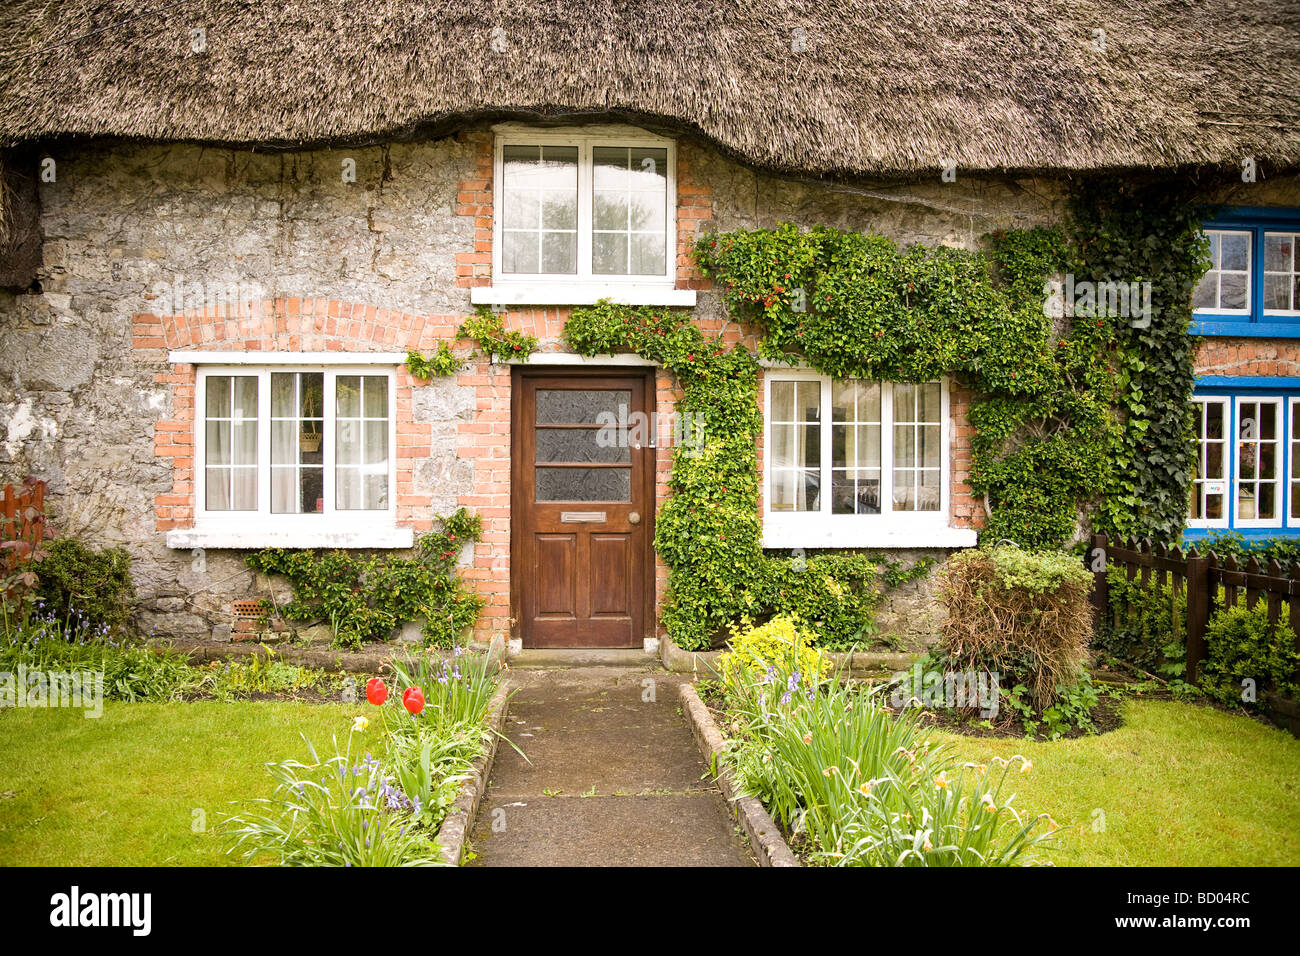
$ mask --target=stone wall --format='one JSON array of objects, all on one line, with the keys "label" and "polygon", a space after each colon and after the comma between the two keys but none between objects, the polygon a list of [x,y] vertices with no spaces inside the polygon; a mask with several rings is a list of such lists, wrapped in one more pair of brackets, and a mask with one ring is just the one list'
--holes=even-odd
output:
[{"label": "stone wall", "polygon": [[[440,141],[275,154],[174,144],[56,148],[57,181],[40,185],[44,245],[39,294],[0,293],[0,480],[49,479],[53,520],[61,530],[103,545],[123,544],[132,552],[146,630],[197,636],[231,625],[230,600],[257,595],[255,579],[236,552],[181,553],[166,548],[161,523],[188,521],[183,448],[192,411],[192,368],[167,363],[167,347],[429,349],[470,312],[469,288],[491,282],[491,139],[482,128]],[[752,331],[728,323],[717,295],[695,271],[687,255],[695,234],[789,221],[877,232],[898,240],[975,247],[986,232],[1056,221],[1062,213],[1062,190],[1053,182],[1030,179],[838,186],[757,173],[700,144],[684,139],[679,147],[678,286],[699,289],[698,322],[730,341],[753,341]],[[485,538],[465,560],[465,575],[488,596],[480,637],[509,630],[509,368],[476,361],[454,378],[418,386],[402,376],[398,423],[411,425],[398,468],[403,523],[426,528],[433,515],[466,505],[485,516]],[[920,638],[931,626],[919,623],[931,599],[923,582],[892,598],[883,617],[891,631]],[[981,518],[964,480],[969,445],[965,422],[954,419],[953,510],[976,526]],[[543,350],[556,351],[567,309],[508,312],[506,324],[540,336]],[[252,301],[272,329],[242,334],[237,303]],[[373,321],[382,314],[393,334],[351,333],[347,323]],[[677,394],[670,376],[658,377],[661,412]],[[662,448],[658,479],[664,494],[670,451]],[[954,416],[960,417],[969,397],[954,390]]]}]

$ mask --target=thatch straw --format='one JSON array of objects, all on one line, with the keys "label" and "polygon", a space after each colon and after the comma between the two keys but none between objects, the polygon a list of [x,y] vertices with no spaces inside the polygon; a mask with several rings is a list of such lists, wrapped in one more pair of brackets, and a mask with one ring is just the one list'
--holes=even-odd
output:
[{"label": "thatch straw", "polygon": [[[955,162],[960,170],[1062,170],[1238,164],[1245,155],[1272,167],[1300,168],[1300,4],[1286,0],[898,0],[716,0],[710,4],[636,0],[152,0],[157,13],[125,0],[9,0],[0,11],[0,144],[73,135],[289,146],[445,131],[472,115],[569,113],[656,119],[671,128],[695,131],[754,165],[817,174],[912,174]],[[191,27],[206,29],[206,53],[189,53]],[[1105,30],[1105,53],[1096,48],[1095,30]]]}]

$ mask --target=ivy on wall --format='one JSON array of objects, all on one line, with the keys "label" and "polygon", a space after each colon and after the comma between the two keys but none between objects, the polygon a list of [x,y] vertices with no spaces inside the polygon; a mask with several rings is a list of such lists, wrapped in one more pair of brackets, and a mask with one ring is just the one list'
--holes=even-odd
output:
[{"label": "ivy on wall", "polygon": [[1114,484],[1093,518],[1096,529],[1127,538],[1175,539],[1182,534],[1196,455],[1192,401],[1196,339],[1187,334],[1192,317],[1191,294],[1208,265],[1208,245],[1202,234],[1203,208],[1194,200],[1194,185],[1168,182],[1140,183],[1111,176],[1085,182],[1073,194],[1071,205],[1075,272],[1092,279],[1151,283],[1150,323],[1124,322],[1117,327],[1118,408],[1123,427],[1113,451]]},{"label": "ivy on wall", "polygon": [[669,591],[660,620],[678,645],[688,649],[708,648],[735,621],[791,612],[815,627],[824,647],[846,647],[872,635],[872,611],[879,599],[876,564],[865,555],[845,553],[780,558],[762,551],[756,444],[763,423],[757,402],[758,358],[739,345],[729,349],[708,340],[686,313],[619,306],[604,300],[593,307],[573,311],[563,331],[567,346],[585,356],[632,351],[675,373],[683,393],[676,413],[689,416],[702,440],[675,445],[669,498],[656,514],[655,548],[670,570]]},{"label": "ivy on wall", "polygon": [[[986,252],[898,245],[883,237],[783,224],[772,230],[742,230],[700,239],[694,253],[703,272],[716,281],[731,315],[761,331],[758,354],[770,360],[805,363],[828,375],[916,383],[950,373],[974,389],[971,485],[986,503],[985,539],[1009,539],[1027,547],[1061,547],[1077,533],[1080,513],[1093,512],[1096,528],[1126,534],[1181,530],[1190,471],[1190,403],[1193,344],[1187,335],[1191,290],[1205,267],[1196,209],[1169,187],[1144,191],[1116,181],[1086,183],[1074,196],[1069,230],[1042,227],[993,234]],[[844,646],[872,632],[871,611],[879,597],[879,568],[871,559],[851,552],[782,559],[761,549],[756,442],[762,424],[757,402],[758,356],[708,341],[686,315],[602,304],[573,312],[564,332],[569,346],[584,356],[632,350],[677,374],[684,396],[678,411],[698,417],[705,441],[675,449],[670,498],[659,515],[655,545],[672,575],[662,622],[679,645],[704,648],[732,620],[793,612],[816,626],[826,646]],[[1150,322],[1092,304],[1053,315],[1045,306],[1048,280],[1068,273],[1086,282],[1152,282]]]},{"label": "ivy on wall", "polygon": [[1111,447],[1117,433],[1111,412],[1117,380],[1108,356],[1114,342],[1113,322],[1091,319],[1055,323],[1044,308],[1045,281],[1068,266],[1070,246],[1061,230],[1041,228],[992,235],[991,253],[916,245],[902,249],[889,239],[820,227],[805,231],[786,223],[773,230],[739,231],[700,240],[696,253],[704,272],[718,281],[731,314],[761,329],[760,352],[769,359],[804,362],[829,375],[915,383],[951,373],[984,395],[969,412],[973,427],[971,485],[986,501],[986,536],[1034,547],[1059,545],[1075,532],[1080,502],[1102,497],[1110,478]]}]

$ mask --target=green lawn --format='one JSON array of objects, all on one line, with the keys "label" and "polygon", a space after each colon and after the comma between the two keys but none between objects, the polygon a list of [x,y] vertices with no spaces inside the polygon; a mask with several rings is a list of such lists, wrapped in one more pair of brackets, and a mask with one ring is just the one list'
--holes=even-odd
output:
[{"label": "green lawn", "polygon": [[944,734],[959,755],[980,762],[1021,753],[1033,761],[1032,772],[1007,778],[1016,793],[1015,807],[1051,814],[1061,826],[1056,849],[1046,856],[1058,865],[1293,866],[1300,864],[1300,742],[1285,732],[1211,708],[1164,701],[1128,701],[1124,707],[1124,727],[1099,736],[1052,742],[978,738]]},{"label": "green lawn", "polygon": [[[311,739],[323,756],[332,753],[331,734],[345,747],[352,717],[363,712],[359,706],[282,703],[235,703],[135,704],[106,702],[101,719],[86,719],[78,709],[0,709],[0,865],[224,865],[235,861],[223,855],[222,839],[212,831],[234,800],[269,795],[273,784],[263,765],[266,761],[308,757],[300,733]],[[194,832],[195,809],[206,813],[206,832]],[[379,741],[375,725],[365,734],[369,745]]]}]

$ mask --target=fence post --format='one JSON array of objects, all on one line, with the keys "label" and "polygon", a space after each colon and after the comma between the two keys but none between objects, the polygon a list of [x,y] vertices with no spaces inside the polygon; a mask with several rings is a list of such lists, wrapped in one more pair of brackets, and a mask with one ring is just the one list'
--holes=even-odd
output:
[{"label": "fence post", "polygon": [[1187,623],[1185,638],[1186,658],[1186,681],[1193,684],[1198,681],[1200,668],[1207,655],[1205,637],[1210,614],[1210,588],[1209,573],[1211,557],[1202,557],[1194,547],[1187,558],[1186,583]]},{"label": "fence post", "polygon": [[[1093,534],[1091,540],[1091,545],[1085,557],[1085,563],[1093,572],[1093,584],[1091,599],[1094,611],[1094,628],[1100,631],[1107,622],[1109,613],[1107,572],[1108,568],[1108,537],[1104,534]],[[1098,566],[1102,570],[1095,570]]]}]

